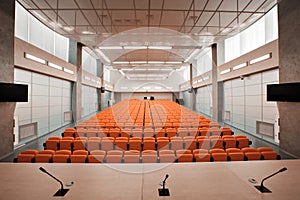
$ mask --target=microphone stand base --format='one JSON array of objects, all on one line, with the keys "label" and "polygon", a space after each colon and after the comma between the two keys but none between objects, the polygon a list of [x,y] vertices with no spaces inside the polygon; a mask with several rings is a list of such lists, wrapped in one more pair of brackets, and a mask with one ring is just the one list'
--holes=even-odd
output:
[{"label": "microphone stand base", "polygon": [[60,189],[52,196],[65,196],[65,194],[70,190],[68,189]]},{"label": "microphone stand base", "polygon": [[262,187],[259,185],[255,186],[256,190],[257,189],[262,193],[272,193],[269,189],[263,186]]},{"label": "microphone stand base", "polygon": [[170,196],[170,194],[169,189],[158,189],[159,195],[160,196]]}]

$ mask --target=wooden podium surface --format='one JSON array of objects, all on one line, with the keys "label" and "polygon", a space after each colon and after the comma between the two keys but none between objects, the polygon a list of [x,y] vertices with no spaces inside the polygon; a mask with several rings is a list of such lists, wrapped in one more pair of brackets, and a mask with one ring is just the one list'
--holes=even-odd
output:
[{"label": "wooden podium surface", "polygon": [[[174,199],[178,200],[187,199],[202,199],[209,200],[222,199],[239,200],[243,199],[268,200],[280,200],[299,199],[300,195],[300,160],[282,160],[278,161],[257,161],[235,162],[195,163],[180,163],[164,164],[160,163],[150,164],[73,164],[29,163],[0,163],[0,199],[6,200],[15,199],[25,200],[38,199],[70,199],[75,200],[124,199],[132,200],[137,199],[149,200],[158,199]],[[60,187],[59,183],[46,174],[40,171],[38,167],[43,167],[50,173],[62,181],[64,184],[70,181],[75,181],[72,187],[63,186],[71,190],[63,197],[53,197],[54,194]],[[287,167],[287,171],[280,173],[273,177],[265,181],[264,185],[273,192],[271,193],[261,193],[253,185],[259,185],[262,179],[276,172],[283,167]],[[166,174],[169,174],[166,187],[170,192],[170,197],[159,197],[158,194],[159,183],[164,179]],[[253,184],[247,180],[251,178],[257,179],[257,183]]]}]

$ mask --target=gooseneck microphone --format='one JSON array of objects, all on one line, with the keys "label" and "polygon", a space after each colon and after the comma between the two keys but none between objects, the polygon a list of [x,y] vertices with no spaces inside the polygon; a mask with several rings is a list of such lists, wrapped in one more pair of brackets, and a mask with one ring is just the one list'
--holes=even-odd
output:
[{"label": "gooseneck microphone", "polygon": [[162,189],[158,189],[159,193],[159,196],[170,196],[169,190],[166,188],[165,187],[166,181],[169,176],[170,175],[166,174],[165,178],[162,183],[163,188]]},{"label": "gooseneck microphone", "polygon": [[63,187],[63,183],[58,179],[51,174],[42,167],[40,167],[39,170],[45,173],[60,183],[61,188],[53,195],[56,196],[63,196],[70,190],[68,189],[64,189]]},{"label": "gooseneck microphone", "polygon": [[279,173],[286,171],[288,169],[285,167],[276,172],[270,175],[262,180],[260,185],[256,186],[255,186],[260,192],[265,193],[271,193],[271,191],[263,185],[264,181],[265,181],[270,178]]},{"label": "gooseneck microphone", "polygon": [[165,189],[165,186],[166,180],[169,176],[170,175],[166,174],[165,179],[163,181],[163,189]]}]

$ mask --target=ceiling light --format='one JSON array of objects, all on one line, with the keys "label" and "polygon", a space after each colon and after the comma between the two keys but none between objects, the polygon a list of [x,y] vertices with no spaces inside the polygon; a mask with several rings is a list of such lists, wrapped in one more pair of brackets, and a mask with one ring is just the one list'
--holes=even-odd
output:
[{"label": "ceiling light", "polygon": [[146,64],[148,62],[146,61],[131,61],[130,64]]},{"label": "ceiling light", "polygon": [[267,54],[258,58],[252,60],[251,59],[249,63],[251,64],[249,65],[255,64],[255,63],[263,61],[268,59],[271,58],[271,53]]},{"label": "ceiling light", "polygon": [[46,64],[46,61],[45,60],[32,55],[31,54],[25,53],[25,58],[38,62],[42,64]]},{"label": "ceiling light", "polygon": [[234,70],[238,70],[239,69],[247,66],[247,63],[244,63],[237,65],[232,68]]},{"label": "ceiling light", "polygon": [[127,61],[117,61],[113,62],[113,64],[129,64],[129,62]]},{"label": "ceiling light", "polygon": [[98,47],[99,49],[104,50],[116,50],[123,49],[123,47],[121,46],[102,46]]},{"label": "ceiling light", "polygon": [[94,32],[90,31],[82,31],[82,34],[89,35],[96,34]]},{"label": "ceiling light", "polygon": [[122,76],[125,76],[125,73],[121,70],[118,71],[120,72]]},{"label": "ceiling light", "polygon": [[172,49],[172,46],[148,46],[148,49],[155,49],[164,50],[168,50]]},{"label": "ceiling light", "polygon": [[125,46],[122,48],[132,50],[143,49],[147,49],[147,46]]},{"label": "ceiling light", "polygon": [[74,74],[74,71],[70,70],[71,69],[64,68],[63,71],[70,74]]},{"label": "ceiling light", "polygon": [[164,64],[164,62],[162,61],[148,61],[148,64]]},{"label": "ceiling light", "polygon": [[224,70],[220,72],[221,75],[231,72],[231,71],[230,67],[229,69]]},{"label": "ceiling light", "polygon": [[69,32],[74,30],[75,28],[72,26],[64,26],[63,29]]},{"label": "ceiling light", "polygon": [[61,70],[64,68],[60,66],[50,62],[48,62],[48,66],[49,66],[56,69]]},{"label": "ceiling light", "polygon": [[182,62],[180,61],[168,61],[164,63],[168,64],[182,64]]}]

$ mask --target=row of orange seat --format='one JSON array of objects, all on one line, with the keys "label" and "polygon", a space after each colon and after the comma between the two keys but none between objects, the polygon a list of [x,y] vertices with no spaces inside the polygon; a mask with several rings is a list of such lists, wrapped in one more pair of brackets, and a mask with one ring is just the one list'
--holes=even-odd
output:
[{"label": "row of orange seat", "polygon": [[176,150],[162,150],[158,151],[152,150],[145,150],[141,152],[136,150],[123,151],[119,150],[112,150],[108,151],[100,150],[94,150],[90,152],[83,150],[77,150],[72,153],[68,150],[57,150],[59,151],[47,150],[38,151],[36,150],[24,150],[15,160],[15,162],[37,162],[52,163],[50,162],[59,163],[134,163],[155,163],[159,162],[161,163],[184,162],[207,162],[230,161],[266,160],[273,160],[280,159],[280,157],[272,148],[264,147],[259,148],[247,148],[239,149],[235,148],[223,149],[210,149],[212,150],[202,149],[188,150],[184,149]]},{"label": "row of orange seat", "polygon": [[128,150],[136,150],[140,151],[145,150],[153,150],[170,149],[174,150],[181,149],[188,149],[193,150],[199,148],[205,149],[220,148],[226,149],[229,148],[240,148],[248,147],[251,143],[247,137],[242,135],[236,136],[225,136],[209,136],[211,137],[203,136],[199,136],[195,137],[193,136],[177,137],[177,136],[169,138],[170,137],[143,137],[130,137],[132,138],[124,137],[102,137],[78,137],[74,139],[73,137],[52,137],[48,138],[44,145],[45,149],[56,150],[69,150],[73,151],[78,150],[84,150],[86,149],[90,151],[95,150],[111,150],[115,149]]},{"label": "row of orange seat", "polygon": [[118,128],[113,128],[109,129],[109,128],[102,129],[90,128],[86,129],[82,128],[77,129],[71,128],[66,128],[62,136],[65,137],[106,137],[104,136],[111,137],[153,137],[151,136],[158,137],[172,137],[177,136],[181,137],[188,136],[211,136],[215,135],[217,136],[230,135],[234,134],[232,130],[228,127],[217,128],[216,126],[212,128],[171,128],[163,129],[165,128],[160,129],[146,128],[133,128],[135,129],[127,128],[122,129]]}]

